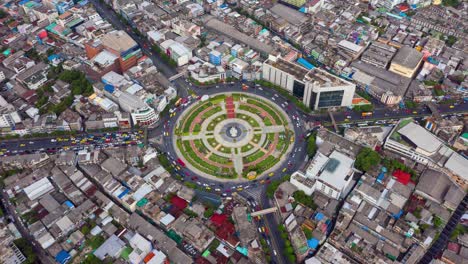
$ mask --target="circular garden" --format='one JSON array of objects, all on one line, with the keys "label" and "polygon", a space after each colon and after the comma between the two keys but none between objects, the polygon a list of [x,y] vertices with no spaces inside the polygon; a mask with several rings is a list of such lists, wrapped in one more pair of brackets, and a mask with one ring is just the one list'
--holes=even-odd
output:
[{"label": "circular garden", "polygon": [[293,129],[286,114],[273,103],[265,99],[245,93],[234,93],[230,94],[219,94],[213,95],[207,100],[197,102],[191,106],[178,118],[174,133],[175,148],[178,155],[190,169],[199,174],[230,179],[244,178],[253,179],[275,166],[290,149],[290,143],[294,137]]}]

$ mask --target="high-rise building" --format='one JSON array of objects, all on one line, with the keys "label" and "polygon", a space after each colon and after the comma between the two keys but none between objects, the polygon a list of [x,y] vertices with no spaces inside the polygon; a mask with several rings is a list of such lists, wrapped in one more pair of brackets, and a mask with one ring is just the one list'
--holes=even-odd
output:
[{"label": "high-rise building", "polygon": [[262,78],[270,82],[283,88],[301,100],[307,106],[314,110],[322,108],[346,106],[351,106],[356,86],[352,83],[335,76],[323,70],[316,68],[309,70],[299,65],[287,61],[283,59],[271,56],[268,60],[263,63]]},{"label": "high-rise building", "polygon": [[85,48],[88,59],[92,59],[102,51],[105,50],[113,54],[118,57],[118,68],[121,73],[125,72],[132,67],[137,65],[137,60],[141,57],[142,53],[140,48],[136,42],[126,33],[123,31],[112,31],[103,36],[101,39],[92,41],[85,44]]}]

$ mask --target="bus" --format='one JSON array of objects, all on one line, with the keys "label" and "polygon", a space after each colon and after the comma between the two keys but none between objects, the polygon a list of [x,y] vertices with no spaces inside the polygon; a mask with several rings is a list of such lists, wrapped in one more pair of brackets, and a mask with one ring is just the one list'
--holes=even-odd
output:
[{"label": "bus", "polygon": [[181,104],[182,100],[182,98],[180,98],[175,102],[175,106],[177,107]]}]

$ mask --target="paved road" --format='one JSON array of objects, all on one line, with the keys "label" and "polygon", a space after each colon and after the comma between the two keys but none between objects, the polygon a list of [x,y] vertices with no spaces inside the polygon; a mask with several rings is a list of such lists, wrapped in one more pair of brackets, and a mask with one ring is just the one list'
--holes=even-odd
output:
[{"label": "paved road", "polygon": [[[283,250],[285,246],[283,241],[277,228],[278,224],[276,218],[275,220],[276,214],[274,213],[263,215],[257,223],[259,227],[264,226],[268,229],[268,235],[264,235],[271,243],[271,248],[270,255],[273,263],[289,263],[289,261],[284,257]],[[266,198],[265,191],[266,188],[262,187],[254,190],[249,191],[245,191],[240,194],[248,200],[253,200],[260,205],[260,209],[272,208],[268,198]]]},{"label": "paved road", "polygon": [[17,214],[13,205],[9,203],[9,199],[7,193],[2,189],[1,196],[1,202],[6,210],[5,215],[12,216],[14,220],[14,224],[22,236],[24,238],[32,243],[31,245],[35,254],[36,254],[40,262],[44,264],[55,263],[55,260],[43,249],[35,242],[34,238],[23,224],[21,220]]},{"label": "paved road", "polygon": [[423,257],[420,262],[422,264],[426,264],[430,263],[432,259],[433,259],[442,253],[445,248],[447,244],[451,234],[455,228],[462,216],[465,212],[467,208],[468,200],[468,194],[459,205],[454,212],[442,232],[441,232],[439,237],[433,244]]},{"label": "paved road", "polygon": [[[144,54],[148,56],[153,62],[153,63],[163,75],[162,77],[165,77],[165,81],[169,82],[168,79],[178,73],[176,69],[170,66],[163,61],[161,57],[151,50],[151,44],[148,40],[143,37],[141,37],[134,33],[133,29],[123,23],[117,16],[114,10],[113,10],[98,0],[90,0],[101,17],[105,19],[114,26],[117,30],[123,30],[138,43]],[[187,86],[182,83],[184,82],[180,79],[177,79],[170,83],[177,89],[179,96],[185,97],[189,95],[188,94]]]}]

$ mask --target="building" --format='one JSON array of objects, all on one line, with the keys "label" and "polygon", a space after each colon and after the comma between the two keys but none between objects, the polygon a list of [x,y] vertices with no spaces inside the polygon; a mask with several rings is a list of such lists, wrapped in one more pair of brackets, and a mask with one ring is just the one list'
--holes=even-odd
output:
[{"label": "building", "polygon": [[342,49],[349,54],[355,59],[359,57],[362,52],[364,51],[365,47],[354,43],[347,40],[342,40],[338,43],[338,47]]},{"label": "building", "polygon": [[373,42],[363,54],[362,53],[361,59],[362,61],[374,66],[381,68],[385,68],[386,69],[388,65],[397,51],[396,48],[379,42]]},{"label": "building", "polygon": [[[101,39],[92,41],[92,42],[85,43],[85,49],[87,57],[91,60],[97,56],[101,51],[105,50],[118,57],[118,65],[119,71],[122,73],[133,67],[137,65],[138,59],[142,56],[141,50],[138,45],[128,34],[123,31],[113,31],[104,35]],[[98,60],[98,62],[105,62],[105,65],[110,64],[114,57],[106,56]]]},{"label": "building", "polygon": [[16,76],[16,80],[21,83],[28,87],[29,89],[34,90],[38,89],[39,88],[46,83],[48,79],[47,76],[48,67],[45,63],[41,62],[23,71]]},{"label": "building", "polygon": [[119,105],[122,110],[130,114],[132,121],[134,125],[145,126],[150,126],[155,124],[159,120],[159,116],[152,107],[151,107],[139,97],[130,93],[117,90],[111,85],[107,85],[103,91],[104,95]]},{"label": "building", "polygon": [[102,245],[93,252],[94,255],[101,260],[103,260],[107,257],[111,257],[112,258],[120,255],[125,246],[125,242],[121,240],[121,239],[114,235],[113,235],[107,239]]},{"label": "building", "polygon": [[212,64],[216,65],[220,65],[221,63],[222,55],[219,51],[215,50],[214,50],[209,53],[209,59]]},{"label": "building", "polygon": [[393,72],[408,78],[412,78],[415,74],[421,64],[423,57],[422,53],[414,49],[407,46],[403,46],[403,47],[399,49],[391,63],[389,70]]},{"label": "building", "polygon": [[296,7],[300,7],[304,5],[306,2],[306,0],[283,0],[285,1],[281,1],[287,4],[292,5]]},{"label": "building", "polygon": [[53,190],[54,188],[52,184],[48,179],[49,178],[45,177],[41,179],[24,188],[23,190],[26,195],[30,200],[34,200],[49,192]]},{"label": "building", "polygon": [[170,56],[177,64],[178,66],[182,66],[187,64],[192,57],[192,51],[188,48],[186,47],[182,44],[178,42],[175,42],[171,45],[170,45],[168,49],[167,49]]},{"label": "building", "polygon": [[303,190],[306,194],[310,195],[315,191],[319,191],[327,196],[338,200],[339,199],[344,197],[349,191],[353,179],[354,171],[353,166],[355,161],[344,154],[334,150],[328,157],[322,153],[318,152],[308,167],[305,173],[295,173],[291,178],[291,183],[296,186],[299,190]]},{"label": "building", "polygon": [[268,60],[263,63],[262,74],[263,79],[281,87],[300,99],[307,106],[314,110],[331,107],[351,106],[356,86],[352,83],[332,75],[323,70],[316,68],[309,70],[298,65],[287,61],[283,59],[271,56]]}]

